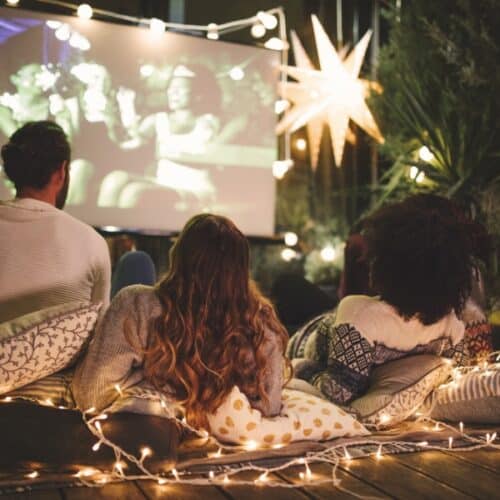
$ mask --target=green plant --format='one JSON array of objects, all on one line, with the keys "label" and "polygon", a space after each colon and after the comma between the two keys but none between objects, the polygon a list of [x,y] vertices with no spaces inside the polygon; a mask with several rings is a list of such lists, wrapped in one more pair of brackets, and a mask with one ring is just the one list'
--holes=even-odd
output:
[{"label": "green plant", "polygon": [[[380,200],[422,189],[429,189],[453,198],[468,206],[484,220],[485,216],[481,212],[481,192],[500,176],[499,159],[500,131],[497,122],[500,111],[500,74],[498,62],[500,58],[500,0],[443,0],[439,2],[412,1],[404,3],[401,12],[394,11],[386,13],[391,27],[390,43],[381,50],[379,78],[384,90],[383,94],[373,98],[386,140],[383,151],[394,163],[385,175]],[[407,175],[410,165],[425,173],[425,180],[419,187]],[[426,145],[434,157],[426,162],[419,159],[418,151]]]}]

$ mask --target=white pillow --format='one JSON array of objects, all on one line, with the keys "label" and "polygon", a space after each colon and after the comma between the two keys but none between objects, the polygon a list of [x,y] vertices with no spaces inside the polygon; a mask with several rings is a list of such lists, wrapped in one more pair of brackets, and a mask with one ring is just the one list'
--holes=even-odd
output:
[{"label": "white pillow", "polygon": [[248,400],[238,387],[234,387],[232,391],[215,413],[208,416],[208,420],[211,433],[221,441],[239,444],[246,444],[253,442],[259,446],[268,446],[288,444],[293,441],[308,440],[325,440],[345,436],[357,436],[370,434],[364,427],[348,413],[332,403],[318,397],[298,391],[283,389],[283,405],[279,416],[266,418],[259,411],[252,408]]},{"label": "white pillow", "polygon": [[0,394],[6,393],[54,373],[68,366],[77,356],[95,326],[101,304],[91,304],[84,302],[72,302],[55,306],[31,313],[7,322],[0,324]]}]

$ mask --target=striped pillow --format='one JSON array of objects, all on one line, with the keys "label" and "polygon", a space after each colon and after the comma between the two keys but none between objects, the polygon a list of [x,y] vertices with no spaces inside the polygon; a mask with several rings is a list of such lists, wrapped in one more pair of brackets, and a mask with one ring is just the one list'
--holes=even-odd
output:
[{"label": "striped pillow", "polygon": [[472,372],[451,383],[446,384],[436,389],[427,399],[422,409],[434,419],[468,423],[500,423],[500,369],[496,368],[485,372]]},{"label": "striped pillow", "polygon": [[13,400],[22,400],[41,403],[42,404],[70,409],[74,409],[76,405],[72,395],[70,386],[73,375],[73,368],[50,375],[25,386],[10,392],[2,396],[2,399]]}]

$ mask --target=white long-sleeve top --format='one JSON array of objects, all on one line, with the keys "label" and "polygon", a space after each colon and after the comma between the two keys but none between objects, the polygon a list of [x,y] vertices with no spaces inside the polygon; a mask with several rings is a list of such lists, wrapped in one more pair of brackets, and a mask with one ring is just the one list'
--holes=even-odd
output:
[{"label": "white long-sleeve top", "polygon": [[0,323],[10,320],[16,317],[48,307],[72,301],[103,302],[103,311],[109,303],[110,283],[110,265],[109,252],[105,241],[93,228],[49,204],[29,197],[0,202]]}]

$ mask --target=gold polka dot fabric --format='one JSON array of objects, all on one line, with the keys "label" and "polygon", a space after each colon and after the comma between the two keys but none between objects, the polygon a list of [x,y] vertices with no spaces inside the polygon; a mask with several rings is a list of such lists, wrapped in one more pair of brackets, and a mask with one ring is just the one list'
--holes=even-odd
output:
[{"label": "gold polka dot fabric", "polygon": [[318,441],[347,436],[360,436],[369,434],[365,427],[349,414],[330,402],[296,390],[284,389],[282,397],[282,408],[279,416],[268,418],[262,417],[260,412],[252,408],[248,400],[238,387],[234,387],[232,391],[224,402],[214,414],[207,416],[212,434],[221,441],[236,444],[246,444],[251,443],[260,447],[271,447],[305,439]]}]

